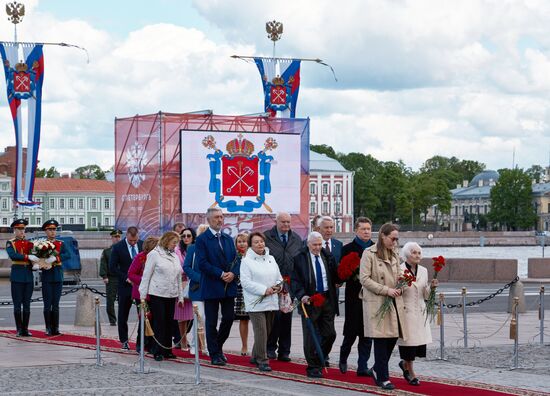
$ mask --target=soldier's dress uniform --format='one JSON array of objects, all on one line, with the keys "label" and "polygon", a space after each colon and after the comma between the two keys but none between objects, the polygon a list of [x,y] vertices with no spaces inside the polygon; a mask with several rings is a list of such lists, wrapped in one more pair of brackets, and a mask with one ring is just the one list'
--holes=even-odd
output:
[{"label": "soldier's dress uniform", "polygon": [[[62,241],[48,238],[49,241],[54,243],[57,252],[56,261],[52,263],[51,269],[41,271],[42,293],[44,306],[43,311],[47,335],[59,335],[59,303],[61,295],[64,276],[62,262],[70,259],[70,253],[66,248]],[[42,230],[53,227],[58,228],[58,222],[54,220],[47,220],[42,226]]]},{"label": "soldier's dress uniform", "polygon": [[[18,336],[32,336],[28,331],[28,327],[30,316],[30,302],[33,291],[33,281],[32,264],[28,257],[31,253],[33,247],[33,243],[24,238],[14,238],[6,242],[6,250],[8,255],[12,262],[10,277],[11,287],[11,292],[14,308],[14,315]],[[11,228],[25,226],[29,223],[23,219],[18,219],[11,224]]]},{"label": "soldier's dress uniform", "polygon": [[[117,296],[118,278],[116,273],[111,272],[109,265],[110,258],[112,250],[112,246],[111,246],[103,250],[100,261],[100,270],[99,274],[102,279],[108,279],[106,286],[106,309],[110,324],[112,326],[116,325],[116,316],[114,304]],[[122,231],[118,230],[115,230],[110,233],[111,236],[122,236]]]}]

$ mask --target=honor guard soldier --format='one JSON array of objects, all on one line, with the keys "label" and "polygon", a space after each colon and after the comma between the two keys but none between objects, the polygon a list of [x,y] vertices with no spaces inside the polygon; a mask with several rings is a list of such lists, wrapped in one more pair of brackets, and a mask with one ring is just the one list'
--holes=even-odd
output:
[{"label": "honor guard soldier", "polygon": [[14,316],[16,324],[17,336],[23,336],[28,337],[32,335],[28,330],[28,326],[30,317],[30,302],[32,295],[34,286],[32,268],[32,263],[40,261],[37,256],[30,254],[34,244],[25,238],[25,228],[28,224],[28,221],[24,219],[16,219],[11,225],[14,231],[14,238],[6,242],[6,250],[12,263],[10,276],[12,297],[14,308]]},{"label": "honor guard soldier", "polygon": [[117,274],[111,271],[109,265],[112,250],[112,246],[113,245],[121,241],[122,230],[113,230],[110,234],[112,245],[111,246],[103,250],[100,261],[100,272],[99,274],[105,284],[107,297],[106,298],[106,309],[111,327],[112,326],[116,326],[116,320],[117,320],[115,312],[114,305],[117,295],[118,281]]},{"label": "honor guard soldier", "polygon": [[66,248],[62,241],[56,239],[56,234],[59,223],[53,219],[46,221],[41,227],[45,231],[47,240],[54,244],[57,254],[45,259],[45,262],[52,267],[48,269],[43,267],[41,276],[42,286],[42,293],[44,305],[44,317],[47,335],[60,335],[59,328],[59,304],[63,282],[63,270],[62,263],[70,258],[70,253]]}]

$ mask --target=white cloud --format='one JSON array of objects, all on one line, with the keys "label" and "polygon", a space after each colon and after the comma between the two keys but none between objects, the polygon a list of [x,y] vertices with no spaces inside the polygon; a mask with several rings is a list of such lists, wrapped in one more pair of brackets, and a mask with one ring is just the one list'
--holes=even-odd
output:
[{"label": "white cloud", "polygon": [[[527,167],[534,163],[545,164],[550,150],[549,115],[550,63],[550,3],[542,0],[501,4],[490,1],[440,2],[424,0],[382,1],[347,0],[341,8],[329,0],[264,2],[227,0],[201,0],[194,3],[205,20],[217,28],[216,32],[163,23],[144,26],[119,39],[83,20],[59,20],[54,15],[33,12],[37,1],[26,2],[27,18],[18,31],[24,40],[65,41],[86,47],[90,54],[90,64],[78,49],[45,46],[46,71],[44,88],[43,133],[40,156],[41,166],[55,166],[65,171],[94,162],[105,168],[112,166],[114,118],[163,111],[177,113],[211,108],[218,114],[246,114],[262,111],[263,99],[258,72],[253,64],[231,59],[230,54],[271,54],[272,48],[264,30],[265,21],[276,19],[284,22],[284,33],[277,45],[278,55],[322,58],[335,67],[339,82],[335,83],[328,68],[311,63],[303,64],[298,116],[311,117],[311,143],[332,145],[338,152],[360,151],[388,161],[403,160],[414,169],[433,154],[483,161],[493,169],[511,166],[511,153],[515,148],[518,165]],[[9,112],[3,100],[0,107],[1,139],[5,146],[14,142]],[[11,25],[3,24],[0,28],[3,37],[12,37]]]}]

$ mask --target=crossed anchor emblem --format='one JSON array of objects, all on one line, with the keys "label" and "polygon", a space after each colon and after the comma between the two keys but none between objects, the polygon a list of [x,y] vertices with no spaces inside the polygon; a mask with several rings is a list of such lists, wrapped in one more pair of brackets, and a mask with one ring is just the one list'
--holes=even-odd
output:
[{"label": "crossed anchor emblem", "polygon": [[21,75],[15,75],[15,90],[19,92],[29,92],[30,90],[30,79],[28,75],[27,74],[23,74]]},{"label": "crossed anchor emblem", "polygon": [[237,167],[233,166],[227,166],[227,172],[234,176],[238,179],[229,187],[226,190],[227,193],[231,193],[233,189],[237,186],[239,187],[239,192],[242,192],[242,186],[244,185],[246,188],[246,192],[253,193],[254,191],[254,186],[248,184],[244,179],[246,176],[254,174],[254,170],[247,166],[241,169],[241,162],[239,162],[239,167],[237,172]]}]

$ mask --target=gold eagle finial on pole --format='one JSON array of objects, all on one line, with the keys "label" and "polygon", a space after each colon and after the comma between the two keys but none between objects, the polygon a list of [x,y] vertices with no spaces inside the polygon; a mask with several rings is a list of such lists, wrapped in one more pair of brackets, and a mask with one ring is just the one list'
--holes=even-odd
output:
[{"label": "gold eagle finial on pole", "polygon": [[24,4],[23,4],[15,2],[11,3],[7,3],[6,6],[6,12],[8,16],[8,20],[14,24],[17,24],[21,22],[25,13],[25,8]]}]

